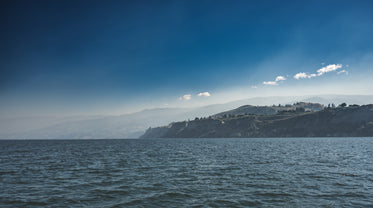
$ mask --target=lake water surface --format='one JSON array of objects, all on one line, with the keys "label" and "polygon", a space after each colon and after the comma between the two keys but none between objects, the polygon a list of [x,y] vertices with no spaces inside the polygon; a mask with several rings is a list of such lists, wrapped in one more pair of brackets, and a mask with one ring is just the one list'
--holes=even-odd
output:
[{"label": "lake water surface", "polygon": [[127,140],[48,140],[0,141],[0,207],[174,207],[373,207],[373,138],[293,138],[241,139],[223,138],[221,139],[177,139]]}]

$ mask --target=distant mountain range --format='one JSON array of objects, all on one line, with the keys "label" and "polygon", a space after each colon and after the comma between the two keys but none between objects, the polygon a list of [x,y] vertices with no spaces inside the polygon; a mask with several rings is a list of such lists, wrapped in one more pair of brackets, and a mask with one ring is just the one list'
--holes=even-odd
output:
[{"label": "distant mountain range", "polygon": [[170,125],[156,128],[149,128],[141,138],[213,138],[246,137],[250,138],[273,137],[356,137],[373,136],[373,104],[361,106],[355,105],[347,107],[326,108],[320,111],[306,111],[305,108],[298,107],[294,110],[289,110],[279,111],[275,114],[256,115],[252,114],[228,114],[218,114],[219,116],[210,117],[201,119],[197,118],[192,121],[186,121],[171,123]]},{"label": "distant mountain range", "polygon": [[[292,104],[298,102],[313,102],[327,105],[333,103],[337,105],[343,102],[350,104],[366,104],[373,103],[373,95],[320,95],[316,96],[295,96],[259,97],[235,101],[222,104],[218,104],[192,108],[161,108],[149,109],[130,114],[114,116],[85,116],[63,117],[34,117],[0,118],[0,139],[89,139],[120,138],[136,138],[144,134],[145,130],[151,127],[163,126],[175,121],[184,121],[202,117],[217,116],[222,112],[227,112],[227,114],[238,114],[229,110],[243,106],[240,110],[248,109],[260,111],[261,106],[266,106],[272,108],[263,108],[271,111],[266,114],[271,115],[276,113],[280,110],[285,110],[287,104]],[[255,114],[255,112],[246,111],[247,114]],[[281,108],[278,108],[278,104],[281,104]]]}]

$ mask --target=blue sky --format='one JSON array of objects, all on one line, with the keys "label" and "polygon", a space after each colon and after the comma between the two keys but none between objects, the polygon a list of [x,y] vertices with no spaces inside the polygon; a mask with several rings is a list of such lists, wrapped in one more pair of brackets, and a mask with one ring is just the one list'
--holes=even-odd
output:
[{"label": "blue sky", "polygon": [[[117,114],[155,107],[185,107],[210,104],[257,96],[324,94],[370,94],[373,89],[372,79],[373,45],[373,1],[367,1],[91,1],[0,1],[0,116],[83,114]],[[316,71],[324,68],[333,70],[320,74]],[[295,79],[297,73],[304,73],[303,78]]]}]

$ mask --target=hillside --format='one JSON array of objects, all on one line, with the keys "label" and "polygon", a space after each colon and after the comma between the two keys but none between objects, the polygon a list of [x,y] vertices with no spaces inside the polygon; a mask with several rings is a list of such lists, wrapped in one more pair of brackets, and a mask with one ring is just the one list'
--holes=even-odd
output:
[{"label": "hillside", "polygon": [[[136,138],[143,134],[148,127],[154,127],[166,125],[171,122],[192,119],[196,117],[206,117],[212,115],[219,117],[220,112],[227,112],[227,116],[229,115],[236,116],[248,114],[264,114],[265,109],[269,111],[268,115],[273,115],[280,111],[287,110],[290,103],[302,102],[306,103],[311,102],[317,102],[327,106],[330,103],[340,103],[345,101],[349,103],[364,104],[373,103],[373,95],[316,95],[314,96],[299,96],[257,97],[220,104],[216,104],[199,107],[187,108],[159,108],[144,110],[130,114],[118,115],[102,115],[86,116],[82,115],[68,116],[50,116],[0,117],[0,139],[84,139],[88,138],[92,139],[115,138]],[[230,112],[231,109],[237,109],[237,112]],[[245,105],[247,107],[238,108]],[[307,110],[309,107],[303,107]],[[256,111],[247,111],[251,109]],[[282,106],[278,107],[279,103]],[[267,106],[262,109],[263,106]]]},{"label": "hillside", "polygon": [[324,109],[324,105],[317,103],[316,103],[297,102],[292,105],[288,104],[284,105],[280,105],[280,103],[278,106],[274,105],[270,106],[259,106],[247,105],[241,106],[235,109],[223,112],[213,115],[214,118],[227,117],[232,116],[251,115],[249,114],[262,115],[273,115],[279,113],[277,112],[295,110],[298,108],[304,108],[306,112],[307,111],[319,111]]},{"label": "hillside", "polygon": [[244,115],[225,117],[211,117],[203,119],[196,119],[192,121],[186,121],[171,123],[170,125],[156,128],[149,128],[141,138],[206,138],[229,137],[332,137],[373,136],[373,105],[356,106],[333,108],[326,108],[323,110],[315,112],[307,112],[303,110],[293,110],[281,112],[273,115]]}]

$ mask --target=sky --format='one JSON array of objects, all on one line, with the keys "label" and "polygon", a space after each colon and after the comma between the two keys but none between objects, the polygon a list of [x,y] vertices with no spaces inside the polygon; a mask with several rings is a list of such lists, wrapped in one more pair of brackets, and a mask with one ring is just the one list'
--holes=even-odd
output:
[{"label": "sky", "polygon": [[75,115],[122,114],[148,108],[171,107],[189,107],[221,103],[258,96],[277,96],[331,94],[352,94],[359,95],[372,94],[373,88],[373,1],[248,1],[220,1],[214,0],[160,1],[90,1],[68,0],[38,1],[2,0],[0,4],[0,117],[46,115]]}]

